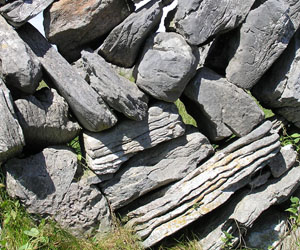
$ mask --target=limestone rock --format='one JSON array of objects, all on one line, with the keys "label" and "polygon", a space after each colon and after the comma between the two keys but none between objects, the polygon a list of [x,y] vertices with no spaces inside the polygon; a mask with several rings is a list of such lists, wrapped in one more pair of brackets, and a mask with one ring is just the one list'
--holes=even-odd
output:
[{"label": "limestone rock", "polygon": [[69,109],[68,105],[62,97],[57,94],[56,90],[52,89],[44,88],[36,92],[35,96],[28,96],[15,101],[16,109],[16,113],[24,134],[26,145],[33,147],[46,147],[50,145],[66,144],[74,138],[80,131],[80,127],[77,122],[72,122],[70,119]]},{"label": "limestone rock", "polygon": [[201,131],[212,140],[215,141],[221,140],[234,134],[240,137],[247,134],[264,119],[264,115],[262,111],[255,102],[246,92],[232,84],[213,71],[205,67],[198,70],[196,75],[187,86],[184,92],[184,94],[189,101],[182,100],[186,103],[187,110],[194,116]]},{"label": "limestone rock", "polygon": [[77,1],[75,5],[73,0],[62,0],[56,2],[44,12],[44,21],[45,33],[50,42],[56,44],[61,54],[70,61],[74,61],[80,57],[80,50],[88,43],[100,38],[120,23],[132,12],[133,8],[129,1],[123,0],[83,0]]},{"label": "limestone rock", "polygon": [[136,120],[142,120],[146,118],[147,114],[148,107],[147,103],[149,98],[142,92],[138,88],[136,84],[123,77],[119,76],[111,67],[105,60],[98,55],[87,51],[83,51],[82,56],[84,67],[87,72],[89,72],[89,82],[92,87],[103,99],[110,107],[122,113],[129,118]]},{"label": "limestone rock", "polygon": [[141,61],[137,69],[138,73],[136,83],[141,89],[155,98],[163,101],[172,102],[176,101],[182,93],[187,84],[196,72],[196,68],[199,61],[198,49],[187,44],[183,38],[183,37],[175,33],[159,33],[147,40]]},{"label": "limestone rock", "polygon": [[107,106],[102,99],[72,67],[48,42],[33,26],[28,23],[28,24],[22,26],[18,31],[23,40],[25,40],[37,56],[42,65],[45,70],[45,72],[50,78],[61,96],[63,96],[69,105],[75,116],[84,128],[91,131],[100,131],[112,127],[117,121],[117,119]]},{"label": "limestone rock", "polygon": [[157,1],[153,1],[155,2],[150,2],[141,9],[136,12],[128,16],[123,22],[113,29],[109,35],[101,46],[99,50],[99,54],[103,56],[107,60],[115,64],[120,65],[124,67],[132,67],[134,64],[138,55],[140,49],[146,39],[150,34],[153,30],[153,29],[159,25],[162,14],[162,5]]},{"label": "limestone rock", "polygon": [[189,129],[186,135],[180,137],[160,144],[153,148],[144,151],[134,156],[122,165],[121,169],[115,174],[114,178],[106,182],[100,184],[101,189],[109,201],[112,208],[114,210],[126,205],[141,196],[160,187],[181,179],[196,168],[199,163],[213,153],[214,151],[206,137],[205,137],[194,129]]},{"label": "limestone rock", "polygon": [[1,62],[0,73],[2,79],[4,80],[8,87],[12,87],[20,90],[26,93],[34,93],[35,89],[37,88],[42,76],[41,66],[36,57],[33,53],[31,49],[26,45],[18,35],[14,29],[8,24],[2,16],[0,16],[0,40],[1,44],[0,49],[0,58]]},{"label": "limestone rock", "polygon": [[176,105],[160,102],[150,107],[148,113],[148,117],[142,121],[138,121],[124,120],[120,122],[112,129],[98,133],[87,132],[83,134],[84,146],[87,154],[86,157],[90,168],[99,175],[111,178],[114,173],[119,169],[122,163],[126,161],[136,153],[145,149],[153,147],[160,143],[183,135],[185,131],[184,125],[179,114]]}]

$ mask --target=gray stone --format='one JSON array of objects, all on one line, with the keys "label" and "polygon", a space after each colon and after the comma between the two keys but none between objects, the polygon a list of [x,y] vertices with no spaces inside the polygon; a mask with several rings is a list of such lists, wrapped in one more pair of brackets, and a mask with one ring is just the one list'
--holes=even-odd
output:
[{"label": "gray stone", "polygon": [[215,141],[221,140],[232,135],[233,134],[241,137],[247,134],[264,119],[264,115],[262,111],[251,96],[249,96],[246,92],[232,84],[213,71],[205,67],[199,69],[196,75],[187,86],[184,92],[184,94],[190,102],[184,102],[187,108],[196,120],[201,131],[212,140]]},{"label": "gray stone", "polygon": [[99,175],[111,177],[120,167],[122,163],[126,161],[136,153],[145,149],[153,147],[160,143],[183,135],[185,131],[184,125],[179,114],[176,105],[160,102],[150,107],[148,113],[148,117],[142,121],[138,121],[124,120],[120,122],[112,129],[98,133],[85,132],[83,135],[85,149],[87,154],[86,157],[90,168]]},{"label": "gray stone", "polygon": [[94,41],[107,33],[121,22],[132,12],[133,8],[129,1],[123,0],[83,0],[77,1],[75,5],[73,0],[56,1],[53,5],[44,12],[44,21],[45,33],[50,42],[56,44],[61,54],[70,61],[74,61],[80,57],[80,50],[88,43]]},{"label": "gray stone", "polygon": [[18,89],[26,93],[34,93],[35,89],[37,88],[42,76],[41,66],[36,57],[31,50],[22,40],[18,35],[16,31],[8,24],[2,16],[0,16],[0,40],[1,44],[0,49],[0,58],[1,62],[0,73],[2,79],[4,80],[8,87],[13,87]]},{"label": "gray stone", "polygon": [[199,59],[198,49],[187,44],[183,38],[183,37],[175,33],[159,33],[147,40],[141,61],[137,69],[138,73],[136,83],[141,89],[155,98],[169,102],[174,102],[179,98],[190,79],[192,78],[196,71]]},{"label": "gray stone", "polygon": [[123,22],[113,29],[99,49],[99,54],[103,56],[106,60],[115,64],[125,67],[132,67],[134,64],[139,54],[139,51],[147,37],[150,35],[154,28],[158,26],[160,22],[162,15],[162,7],[159,1],[153,1],[155,2],[150,2],[142,8],[128,16]]},{"label": "gray stone", "polygon": [[146,118],[147,114],[148,107],[147,103],[149,98],[142,92],[138,88],[136,84],[123,77],[119,76],[110,66],[105,60],[98,55],[87,51],[83,51],[82,54],[83,63],[86,70],[89,74],[89,82],[92,87],[103,99],[110,107],[122,113],[129,118],[136,120],[142,120]]},{"label": "gray stone", "polygon": [[248,1],[238,0],[239,1],[233,0],[228,1],[222,0],[179,0],[175,15],[169,24],[167,29],[173,30],[184,36],[187,41],[191,44],[196,45],[202,44],[212,37],[224,32],[226,32],[239,26],[244,20],[250,10],[251,7],[255,1],[253,0]]},{"label": "gray stone", "polygon": [[[250,188],[253,189],[257,188],[263,185],[267,182],[271,175],[270,171],[267,171],[267,172],[260,174],[252,180],[249,184]],[[269,160],[271,161],[274,159]]]},{"label": "gray stone", "polygon": [[0,78],[0,111],[1,115],[0,130],[0,164],[6,160],[15,156],[22,151],[23,147],[25,144],[23,133],[20,125],[16,117],[13,105],[13,101],[9,91],[6,87]]},{"label": "gray stone", "polygon": [[18,31],[21,36],[32,49],[37,56],[42,65],[45,70],[45,72],[50,78],[60,95],[64,97],[77,119],[84,128],[91,131],[100,131],[112,127],[117,121],[117,119],[102,99],[72,67],[48,42],[33,26],[28,23],[28,24],[22,26]]},{"label": "gray stone", "polygon": [[35,0],[27,1],[21,0],[17,0],[15,1],[11,1],[7,3],[7,4],[0,8],[0,12],[9,22],[11,24],[16,27],[18,27],[22,25],[32,18],[39,14],[41,12],[45,9],[52,3],[55,1],[53,0]]},{"label": "gray stone", "polygon": [[115,210],[128,204],[139,197],[149,192],[173,182],[180,180],[196,168],[199,163],[212,154],[214,151],[207,138],[205,137],[195,129],[190,128],[186,135],[180,137],[160,144],[153,148],[144,151],[136,155],[127,161],[116,174],[113,179],[100,184],[101,189],[110,203],[112,209]]},{"label": "gray stone", "polygon": [[81,129],[77,122],[72,122],[70,119],[69,109],[68,105],[62,97],[57,94],[56,90],[52,89],[44,88],[36,92],[35,96],[28,96],[15,101],[17,117],[23,130],[24,135],[27,146],[40,147],[46,147],[50,145],[54,145],[65,144],[72,140],[79,133]]}]

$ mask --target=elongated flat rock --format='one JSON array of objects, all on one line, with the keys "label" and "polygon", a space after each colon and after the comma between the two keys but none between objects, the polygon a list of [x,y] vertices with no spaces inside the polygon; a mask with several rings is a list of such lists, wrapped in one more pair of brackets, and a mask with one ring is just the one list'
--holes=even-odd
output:
[{"label": "elongated flat rock", "polygon": [[84,146],[87,154],[86,157],[90,168],[99,175],[103,176],[108,175],[108,178],[118,170],[122,164],[136,153],[145,149],[153,147],[160,143],[183,135],[185,131],[184,125],[178,112],[177,107],[173,104],[159,102],[150,107],[148,113],[148,117],[142,121],[135,121],[125,120],[120,122],[112,129],[98,133],[93,133],[87,132],[83,134],[84,142]]},{"label": "elongated flat rock", "polygon": [[23,40],[28,44],[37,56],[43,67],[57,89],[59,94],[63,96],[69,105],[77,119],[84,128],[90,131],[100,131],[112,127],[117,121],[117,119],[107,106],[102,99],[72,67],[48,42],[33,26],[28,23],[28,24],[22,26],[18,31]]}]

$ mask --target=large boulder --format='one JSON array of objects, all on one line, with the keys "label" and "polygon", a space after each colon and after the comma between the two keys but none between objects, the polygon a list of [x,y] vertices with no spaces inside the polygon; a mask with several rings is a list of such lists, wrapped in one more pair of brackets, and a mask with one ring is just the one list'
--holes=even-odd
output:
[{"label": "large boulder", "polygon": [[120,23],[133,11],[133,7],[129,1],[123,0],[83,0],[77,1],[75,5],[73,0],[61,0],[56,2],[44,12],[44,21],[45,33],[50,42],[56,44],[61,54],[69,60],[73,61],[79,58],[81,49],[88,43],[94,41],[107,33]]}]

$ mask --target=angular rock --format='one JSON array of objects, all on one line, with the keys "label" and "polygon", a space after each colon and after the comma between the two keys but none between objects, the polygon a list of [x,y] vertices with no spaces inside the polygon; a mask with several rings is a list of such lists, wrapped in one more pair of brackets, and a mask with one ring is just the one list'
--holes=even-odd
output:
[{"label": "angular rock", "polygon": [[135,121],[125,120],[120,122],[112,129],[98,133],[87,132],[83,134],[84,146],[87,154],[86,157],[90,168],[99,175],[104,177],[111,178],[114,173],[119,169],[122,163],[126,161],[136,153],[145,149],[153,147],[160,143],[183,135],[185,131],[184,125],[178,112],[177,107],[173,104],[159,102],[150,107],[148,113],[148,117],[144,120],[139,122]]},{"label": "angular rock", "polygon": [[149,98],[142,92],[138,88],[135,83],[132,82],[125,78],[118,75],[105,60],[98,55],[87,51],[82,51],[82,58],[85,70],[89,73],[89,82],[92,87],[103,99],[110,107],[122,113],[126,116],[131,119],[138,120],[142,120],[146,118],[147,114],[148,107],[147,103]]},{"label": "angular rock", "polygon": [[112,209],[115,210],[128,204],[139,197],[153,190],[184,178],[187,174],[194,170],[200,162],[212,154],[214,151],[207,138],[200,133],[195,129],[190,128],[186,135],[180,137],[160,144],[153,148],[144,151],[136,155],[127,161],[115,175],[111,180],[100,184],[101,189],[110,203]]},{"label": "angular rock", "polygon": [[234,134],[241,137],[247,134],[264,119],[264,115],[262,111],[256,103],[253,98],[249,96],[246,92],[227,81],[227,80],[208,68],[204,67],[198,70],[196,75],[187,86],[184,92],[184,100],[187,110],[194,116],[201,131],[212,140],[215,141],[221,140]]},{"label": "angular rock", "polygon": [[1,115],[0,128],[0,164],[6,160],[15,156],[22,151],[23,147],[25,143],[23,134],[22,129],[16,117],[13,105],[13,101],[9,91],[6,87],[0,78],[0,111]]},{"label": "angular rock", "polygon": [[149,247],[193,222],[218,207],[229,199],[231,195],[251,181],[251,176],[257,171],[263,168],[274,155],[279,151],[280,145],[278,134],[267,135],[271,128],[271,123],[269,120],[246,136],[238,140],[214,156],[167,190],[163,197],[157,199],[129,213],[128,215],[130,219],[127,226],[132,227],[143,240],[143,247]]},{"label": "angular rock", "polygon": [[15,101],[16,109],[16,113],[24,134],[26,145],[32,147],[46,147],[50,145],[54,145],[65,144],[72,140],[80,131],[81,129],[77,122],[73,122],[70,120],[69,107],[65,100],[57,94],[56,90],[52,89],[44,88],[36,92],[35,96],[28,96]]},{"label": "angular rock", "polygon": [[106,60],[115,64],[125,67],[132,67],[134,64],[138,55],[140,49],[146,39],[151,33],[155,27],[159,25],[162,14],[162,7],[160,1],[153,1],[155,2],[150,2],[141,9],[127,17],[123,22],[113,29],[99,49],[99,54],[103,56]]},{"label": "angular rock", "polygon": [[168,102],[174,102],[179,98],[187,84],[196,72],[196,68],[199,61],[198,49],[195,47],[190,47],[181,36],[175,33],[159,33],[148,39],[143,54],[142,59],[137,69],[137,77],[136,84],[143,90],[155,98],[161,100]]},{"label": "angular rock", "polygon": [[44,24],[46,36],[50,42],[56,44],[61,54],[70,61],[73,61],[79,58],[81,49],[88,43],[94,41],[107,33],[124,20],[133,10],[133,6],[127,0],[107,0],[103,1],[99,0],[81,0],[76,2],[76,4],[71,0],[63,0],[56,2],[44,12]]},{"label": "angular rock", "polygon": [[7,4],[0,8],[0,12],[8,21],[11,24],[15,27],[19,27],[25,23],[29,20],[37,15],[45,9],[52,3],[55,1],[53,0],[35,0],[27,1],[21,0],[17,0],[15,1],[11,1],[7,3]]},{"label": "angular rock", "polygon": [[48,42],[33,26],[28,23],[28,24],[22,26],[18,31],[23,40],[25,40],[37,56],[42,65],[45,70],[45,72],[50,78],[60,94],[64,97],[72,110],[75,116],[84,128],[90,131],[100,131],[112,127],[117,121],[117,119],[107,106],[99,95],[88,84],[56,50]]},{"label": "angular rock", "polygon": [[8,24],[2,16],[0,16],[0,39],[1,43],[0,50],[0,58],[1,62],[0,71],[1,78],[4,80],[8,87],[12,87],[22,91],[29,94],[34,93],[42,77],[41,65],[32,51],[22,40],[18,35],[16,31]]},{"label": "angular rock", "polygon": [[238,27],[243,22],[255,0],[246,1],[240,0],[229,0],[231,1],[219,0],[179,0],[175,15],[168,25],[168,29],[176,32],[182,35],[190,44],[199,45],[205,42],[212,37]]}]

